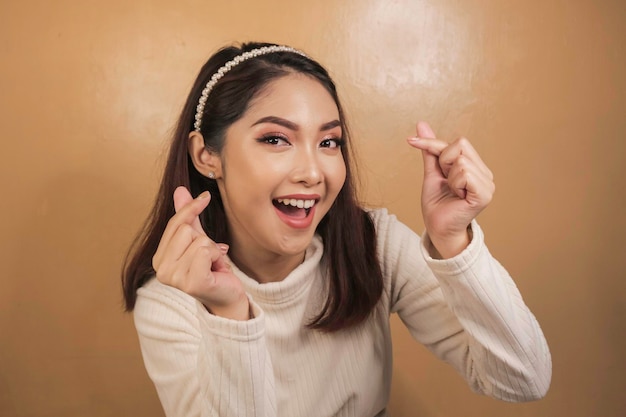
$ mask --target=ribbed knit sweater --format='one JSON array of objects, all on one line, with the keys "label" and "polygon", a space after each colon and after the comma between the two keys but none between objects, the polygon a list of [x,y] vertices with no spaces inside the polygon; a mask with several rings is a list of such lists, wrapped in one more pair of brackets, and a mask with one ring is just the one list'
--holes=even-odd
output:
[{"label": "ribbed knit sweater", "polygon": [[305,261],[280,282],[260,284],[233,266],[234,272],[243,282],[251,302],[254,318],[247,321],[235,321],[212,315],[193,297],[152,279],[139,289],[134,317],[146,369],[155,385],[167,417],[216,416],[260,417],[333,416],[384,416],[390,392],[392,364],[392,351],[389,316],[397,313],[414,338],[461,373],[473,391],[508,401],[525,401],[541,398],[549,387],[551,376],[551,358],[546,342],[537,321],[527,307],[509,274],[488,252],[480,226],[472,222],[472,242],[462,253],[451,259],[437,260],[429,257],[429,239],[427,235],[422,239],[385,210],[373,210],[371,214],[377,230],[378,255],[384,278],[384,293],[367,321],[356,327],[332,333],[308,329],[305,325],[321,310],[325,297],[325,276],[321,266],[323,243],[317,236],[306,251]]}]

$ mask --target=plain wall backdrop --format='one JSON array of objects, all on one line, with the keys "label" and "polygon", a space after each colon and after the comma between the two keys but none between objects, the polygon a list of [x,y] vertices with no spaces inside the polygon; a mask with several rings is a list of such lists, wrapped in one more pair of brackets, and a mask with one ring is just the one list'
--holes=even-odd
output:
[{"label": "plain wall backdrop", "polygon": [[626,129],[626,4],[622,1],[395,0],[295,1],[213,1],[185,0],[33,1],[1,0],[0,5],[0,237],[0,416],[163,416],[154,388],[144,369],[131,316],[122,312],[119,272],[125,252],[150,207],[161,173],[168,137],[197,71],[211,53],[229,42],[255,40],[286,43],[302,49],[327,66],[338,85],[359,152],[363,200],[371,206],[384,206],[419,233],[423,230],[419,204],[422,164],[420,155],[404,142],[420,119],[429,121],[439,136],[450,141],[463,134],[469,138],[495,174],[497,189],[494,202],[479,218],[492,253],[508,268],[543,328],[552,351],[554,371],[551,390],[544,400],[527,404],[508,404],[472,394],[458,375],[411,340],[401,323],[393,317],[395,358],[391,413],[392,417],[519,416],[615,417],[626,415],[625,249]]}]

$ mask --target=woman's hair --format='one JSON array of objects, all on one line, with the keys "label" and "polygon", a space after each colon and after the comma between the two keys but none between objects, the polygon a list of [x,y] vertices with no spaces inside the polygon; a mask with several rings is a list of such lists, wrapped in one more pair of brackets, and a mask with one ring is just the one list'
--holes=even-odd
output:
[{"label": "woman's hair", "polygon": [[[248,59],[233,67],[214,85],[204,106],[200,130],[207,148],[219,154],[223,148],[227,129],[243,116],[251,102],[270,82],[289,74],[297,73],[306,75],[320,82],[333,98],[337,106],[345,143],[342,150],[346,168],[346,179],[334,203],[318,226],[317,231],[324,243],[323,265],[328,268],[328,296],[320,312],[310,323],[309,327],[331,332],[356,325],[365,320],[381,297],[383,286],[382,274],[376,250],[376,232],[371,218],[357,203],[354,180],[352,176],[350,143],[345,118],[334,84],[326,70],[314,60],[294,52],[278,51]],[[230,243],[226,215],[216,181],[205,177],[196,170],[188,153],[188,137],[194,126],[196,110],[203,89],[212,76],[227,62],[245,52],[271,45],[262,43],[245,43],[239,48],[234,46],[222,48],[208,60],[202,68],[187,99],[173,136],[165,169],[154,205],[143,227],[135,239],[126,257],[122,275],[123,292],[126,311],[134,309],[137,289],[156,274],[151,262],[169,219],[174,215],[173,192],[179,186],[186,186],[194,197],[209,189],[213,200],[200,216],[201,223],[208,236],[216,242]]]}]

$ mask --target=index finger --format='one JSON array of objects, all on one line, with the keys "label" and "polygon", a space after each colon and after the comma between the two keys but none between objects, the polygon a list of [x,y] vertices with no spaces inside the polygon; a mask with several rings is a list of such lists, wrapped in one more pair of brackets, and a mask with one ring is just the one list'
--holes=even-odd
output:
[{"label": "index finger", "polygon": [[426,151],[435,156],[440,156],[444,149],[450,145],[448,143],[439,139],[431,138],[427,138],[417,137],[415,138],[410,138],[409,143],[414,147]]},{"label": "index finger", "polygon": [[464,137],[461,137],[451,143],[449,147],[442,152],[442,156],[440,158],[442,165],[451,166],[457,158],[461,155],[467,158],[475,164],[481,172],[489,178],[493,180],[493,175],[476,150],[468,139]]}]

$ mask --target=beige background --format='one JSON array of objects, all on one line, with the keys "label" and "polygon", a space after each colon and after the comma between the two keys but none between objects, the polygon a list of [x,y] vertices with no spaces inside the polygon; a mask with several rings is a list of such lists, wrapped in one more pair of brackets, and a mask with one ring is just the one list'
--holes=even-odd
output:
[{"label": "beige background", "polygon": [[287,43],[306,50],[329,68],[338,83],[360,151],[366,202],[386,206],[417,231],[423,230],[418,207],[422,158],[404,143],[418,119],[428,120],[443,139],[467,134],[495,173],[498,188],[494,202],[480,217],[491,251],[507,266],[544,329],[553,354],[554,370],[552,389],[543,401],[527,404],[509,404],[474,395],[454,373],[413,342],[394,318],[396,360],[391,408],[393,416],[626,416],[625,250],[626,142],[626,7],[623,1],[367,0],[298,2],[286,0],[265,1],[28,1],[0,1],[0,187],[2,191],[0,225],[0,416],[162,416],[154,389],[144,370],[131,317],[122,313],[119,280],[120,263],[131,238],[147,212],[159,178],[166,139],[199,66],[218,47],[236,40],[261,40]]}]

